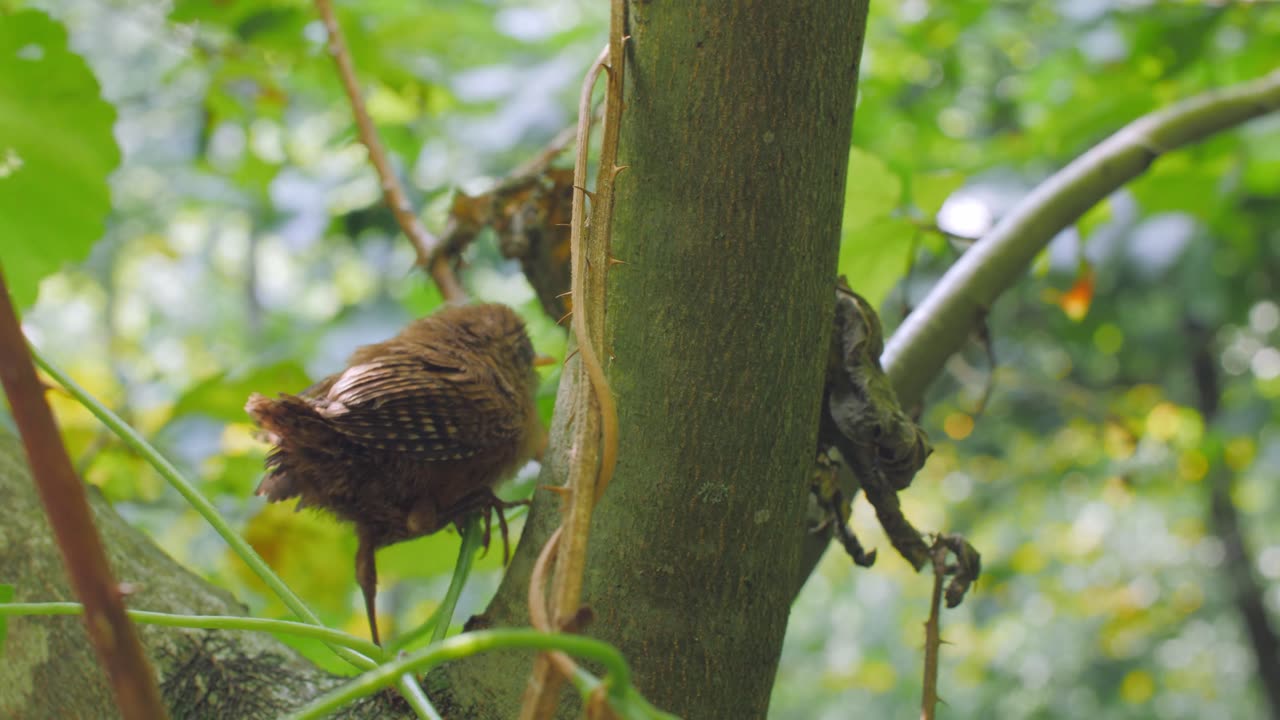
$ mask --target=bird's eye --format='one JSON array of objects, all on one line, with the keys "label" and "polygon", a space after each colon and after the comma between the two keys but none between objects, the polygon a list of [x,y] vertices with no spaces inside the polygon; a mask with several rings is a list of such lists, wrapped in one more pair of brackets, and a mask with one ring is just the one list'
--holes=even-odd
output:
[{"label": "bird's eye", "polygon": [[516,357],[523,366],[532,366],[535,354],[529,339],[523,333],[516,339],[515,350]]}]

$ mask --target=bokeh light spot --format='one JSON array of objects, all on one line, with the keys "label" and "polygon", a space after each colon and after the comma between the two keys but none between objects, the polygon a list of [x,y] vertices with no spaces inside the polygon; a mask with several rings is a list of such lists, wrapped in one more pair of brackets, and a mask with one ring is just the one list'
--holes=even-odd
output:
[{"label": "bokeh light spot", "polygon": [[1149,701],[1155,693],[1155,683],[1150,673],[1142,670],[1134,670],[1125,675],[1121,685],[1121,697],[1127,702],[1134,704],[1140,704]]},{"label": "bokeh light spot", "polygon": [[962,440],[970,435],[974,428],[974,420],[969,414],[961,412],[954,412],[947,415],[944,421],[943,426],[944,431],[952,440]]}]

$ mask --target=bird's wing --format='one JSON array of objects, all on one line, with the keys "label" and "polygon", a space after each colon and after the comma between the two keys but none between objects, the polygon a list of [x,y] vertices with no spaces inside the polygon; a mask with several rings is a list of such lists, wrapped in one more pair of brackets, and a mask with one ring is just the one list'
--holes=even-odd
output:
[{"label": "bird's wing", "polygon": [[324,395],[314,400],[318,412],[337,430],[355,442],[373,449],[407,453],[429,460],[451,460],[471,457],[517,438],[523,421],[517,396],[496,374],[486,369],[483,364],[462,362],[438,352],[390,353],[350,367],[337,376]]}]

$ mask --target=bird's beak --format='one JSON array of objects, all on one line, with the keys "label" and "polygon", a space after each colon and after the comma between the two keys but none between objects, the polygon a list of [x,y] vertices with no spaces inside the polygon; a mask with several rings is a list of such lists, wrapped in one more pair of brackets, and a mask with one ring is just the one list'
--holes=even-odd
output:
[{"label": "bird's beak", "polygon": [[557,362],[556,358],[549,356],[540,354],[535,356],[533,363],[534,367],[544,367],[552,365]]}]

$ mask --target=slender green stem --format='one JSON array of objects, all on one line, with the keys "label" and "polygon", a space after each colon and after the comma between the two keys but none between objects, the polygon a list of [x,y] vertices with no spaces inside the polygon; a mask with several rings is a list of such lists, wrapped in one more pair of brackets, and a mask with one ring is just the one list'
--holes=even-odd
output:
[{"label": "slender green stem", "polygon": [[435,643],[414,654],[389,662],[354,679],[325,694],[289,717],[293,720],[304,720],[323,717],[345,705],[391,684],[404,673],[425,671],[441,663],[496,649],[514,649],[559,650],[597,662],[607,670],[607,681],[613,695],[620,697],[633,696],[628,666],[619,651],[604,642],[583,636],[566,634],[549,634],[529,629],[501,629],[470,632]]},{"label": "slender green stem", "polygon": [[423,720],[443,720],[428,698],[412,672],[408,672],[400,676],[396,684],[402,695],[418,717]]},{"label": "slender green stem", "polygon": [[[376,656],[381,655],[381,650],[371,642],[343,632],[326,627],[292,621],[235,616],[177,614],[131,609],[126,609],[128,616],[135,622],[155,625],[201,629],[240,630],[278,633],[320,640],[330,644],[342,646],[367,655]],[[83,605],[73,602],[48,602],[44,603],[0,603],[0,616],[30,616],[79,615],[83,613]]]},{"label": "slender green stem", "polygon": [[[271,632],[321,640],[331,645],[342,646],[367,655],[380,656],[383,652],[371,642],[327,627],[291,621],[232,616],[187,615],[128,609],[126,613],[135,623],[202,629],[235,630]],[[44,603],[0,603],[0,618],[11,616],[66,616],[83,614],[83,604],[71,602],[48,602]],[[441,720],[411,673],[405,673],[396,684],[419,717],[429,720]]]},{"label": "slender green stem", "polygon": [[[301,619],[316,626],[322,626],[321,621],[266,563],[246,541],[238,535],[205,497],[181,475],[179,471],[136,431],[64,373],[48,361],[36,347],[31,346],[32,356],[38,365],[89,410],[127,445],[140,455],[160,473],[215,530],[262,581]],[[340,645],[329,645],[335,654],[360,669],[368,669],[377,665],[370,657]]]},{"label": "slender green stem", "polygon": [[481,535],[480,526],[481,518],[480,514],[473,514],[466,522],[463,533],[458,557],[451,580],[440,608],[432,634],[432,641],[437,642],[444,639],[447,634],[461,591],[471,570],[475,554],[480,545]]}]

